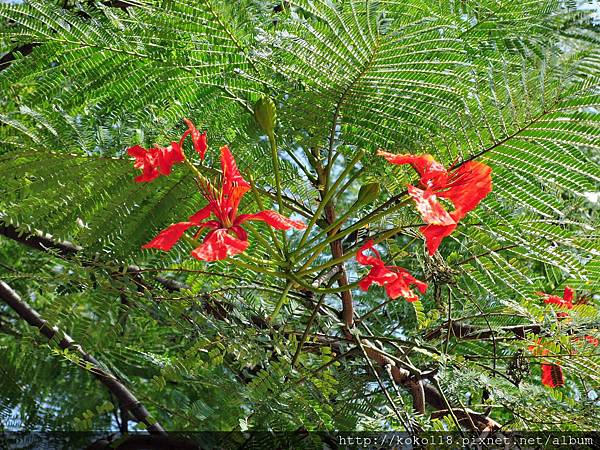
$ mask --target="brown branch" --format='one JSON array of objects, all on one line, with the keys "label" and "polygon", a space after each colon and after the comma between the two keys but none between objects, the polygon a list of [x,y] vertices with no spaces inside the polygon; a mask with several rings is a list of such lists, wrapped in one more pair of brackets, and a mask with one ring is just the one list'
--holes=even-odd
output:
[{"label": "brown branch", "polygon": [[[40,251],[50,252],[63,259],[69,259],[75,257],[83,250],[82,247],[76,245],[68,241],[57,241],[53,239],[52,235],[38,231],[31,233],[27,233],[20,231],[13,225],[0,223],[0,234],[13,240]],[[130,275],[140,287],[148,288],[149,286],[143,282],[140,268],[134,265],[130,265],[124,268],[124,273]],[[179,290],[187,287],[183,284],[163,277],[158,276],[153,279],[169,291]],[[93,261],[81,260],[82,265],[88,267],[94,267],[98,264]],[[119,271],[115,271],[111,275],[115,278],[123,274]]]},{"label": "brown branch", "polygon": [[467,408],[463,409],[453,407],[452,412],[447,409],[441,409],[432,413],[431,417],[434,419],[440,418],[452,413],[457,417],[459,424],[463,425],[470,429],[474,425],[480,432],[492,432],[500,429],[500,425],[484,414],[476,412]]},{"label": "brown branch", "polygon": [[[413,402],[415,409],[418,407],[425,411],[425,402],[437,411],[432,412],[432,417],[442,416],[450,413],[443,396],[437,388],[427,381],[419,379],[411,375],[408,371],[397,366],[395,362],[389,357],[383,354],[376,348],[364,346],[368,355],[384,367],[388,367],[395,382],[402,385],[410,390],[413,395]],[[467,409],[452,409],[461,425],[472,429],[472,423],[477,427],[474,431],[493,431],[501,428],[500,424],[483,414]],[[415,399],[421,399],[424,394],[424,403],[415,405]]]},{"label": "brown branch", "polygon": [[[345,326],[346,335],[353,326],[353,301],[350,289],[346,289],[340,293],[342,298],[342,318]],[[327,186],[327,172],[318,158],[318,155],[314,155],[315,167],[315,171],[317,172],[319,185],[324,187]],[[336,217],[335,206],[331,200],[324,207],[325,218],[329,226],[336,222]],[[341,238],[330,243],[331,254],[334,259],[342,257],[344,252]],[[338,277],[337,282],[340,287],[348,286],[349,284],[344,264],[343,262],[336,266],[338,269]],[[328,236],[335,236],[340,227],[336,227],[328,232]],[[325,197],[326,193],[325,188],[320,191],[321,202]]]},{"label": "brown branch", "polygon": [[[355,341],[357,345],[360,349],[368,365],[375,377],[386,398],[392,409],[395,413],[399,420],[404,426],[407,431],[411,430],[412,427],[409,416],[406,422],[400,413],[381,378],[374,367],[372,362],[372,358],[368,355],[360,337],[361,336],[355,335]],[[389,370],[390,366],[384,367]]]},{"label": "brown branch", "polygon": [[0,224],[0,234],[35,249],[45,251],[51,251],[55,252],[61,257],[65,258],[73,256],[81,250],[81,247],[76,246],[68,241],[58,242],[52,239],[52,235],[39,232],[31,233],[31,234],[20,231],[15,226],[8,224]]},{"label": "brown branch", "polygon": [[58,328],[50,326],[38,313],[19,297],[17,293],[7,284],[0,280],[0,298],[31,326],[38,328],[40,333],[49,339],[60,338],[57,345],[62,349],[75,351],[81,359],[92,366],[90,371],[118,400],[121,407],[127,409],[139,421],[145,424],[149,433],[154,434],[165,434],[165,431],[158,422],[153,422],[148,412],[141,402],[118,380],[111,374],[101,367],[100,363],[89,354],[68,335],[62,332]]}]

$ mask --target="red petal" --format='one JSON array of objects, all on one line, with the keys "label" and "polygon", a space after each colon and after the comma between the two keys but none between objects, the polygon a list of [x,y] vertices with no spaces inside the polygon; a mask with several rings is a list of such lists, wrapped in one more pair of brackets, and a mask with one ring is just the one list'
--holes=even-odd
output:
[{"label": "red petal", "polygon": [[574,298],[574,290],[571,288],[567,286],[566,286],[564,290],[563,299],[567,302],[571,304]]},{"label": "red petal", "polygon": [[547,386],[552,387],[552,388],[564,385],[564,379],[561,367],[555,364],[550,364],[542,363],[541,367],[542,371],[542,383]]},{"label": "red petal", "polygon": [[565,307],[568,309],[573,309],[572,296],[568,301],[556,295],[547,294],[538,292],[537,294],[542,296],[544,298],[544,302],[548,304],[555,304],[561,307]]},{"label": "red petal", "polygon": [[437,185],[442,185],[446,183],[447,173],[446,169],[429,154],[416,155],[408,154],[394,154],[379,150],[376,155],[382,156],[391,163],[400,165],[409,164],[418,172],[421,178],[421,182],[425,187],[430,180]]},{"label": "red petal", "polygon": [[128,155],[132,157],[138,158],[146,156],[147,150],[139,145],[135,145],[135,146],[128,148],[127,151]]},{"label": "red petal", "polygon": [[142,248],[153,248],[166,251],[170,250],[181,237],[187,229],[198,224],[194,222],[179,222],[181,223],[176,223],[161,231],[153,240],[142,246]]},{"label": "red petal", "polygon": [[[376,266],[384,265],[384,263],[381,259],[379,254],[374,247],[374,240],[370,240],[364,244],[357,252],[356,258],[358,263],[363,265],[367,265]],[[364,254],[367,250],[371,250],[377,256],[368,256]]]},{"label": "red petal", "polygon": [[198,225],[202,221],[210,216],[212,209],[210,205],[208,205],[197,212],[193,215],[188,218],[189,221]]},{"label": "red petal", "polygon": [[384,286],[387,294],[390,298],[395,299],[402,295],[408,302],[413,302],[418,300],[418,296],[410,289],[410,284],[415,284],[421,292],[425,292],[427,285],[415,279],[405,269],[397,267],[390,267],[384,266],[382,262],[380,265],[374,266],[366,277],[359,282],[359,287],[365,291],[373,284]]},{"label": "red petal", "polygon": [[439,192],[437,196],[446,198],[452,201],[458,214],[458,219],[462,218],[470,211],[474,209],[492,190],[491,168],[485,164],[475,161],[469,161],[461,166],[451,174],[450,179],[448,183],[449,189],[443,192]]},{"label": "red petal", "polygon": [[407,284],[400,278],[402,277],[397,277],[396,280],[386,285],[386,292],[390,298],[395,299],[400,296],[404,297],[407,301],[412,302],[417,301],[418,297],[414,294]]},{"label": "red petal", "polygon": [[135,182],[148,182],[152,181],[158,177],[159,173],[158,169],[152,167],[146,166],[144,170],[143,174],[136,177],[134,179]]},{"label": "red petal", "polygon": [[232,256],[244,252],[249,245],[249,241],[239,239],[229,234],[228,230],[221,228],[208,233],[204,241],[199,247],[192,251],[192,256],[203,261],[213,261],[226,259],[228,256]]},{"label": "red petal", "polygon": [[456,223],[453,219],[438,201],[435,194],[431,191],[429,189],[424,191],[408,184],[408,192],[415,202],[417,209],[426,223],[436,225],[455,225]]},{"label": "red petal", "polygon": [[428,287],[427,283],[423,282],[419,280],[415,280],[414,283],[417,288],[421,293],[425,293]]},{"label": "red petal", "polygon": [[564,303],[563,299],[555,295],[546,294],[542,294],[544,297],[544,302],[548,304],[554,304],[561,305]]},{"label": "red petal", "polygon": [[196,128],[192,121],[184,117],[184,122],[188,125],[188,129],[190,133],[195,151],[199,153],[201,160],[204,160],[207,149],[207,138],[206,133],[200,133]]},{"label": "red petal", "polygon": [[[195,150],[199,153],[201,160],[205,159],[206,152],[208,148],[207,143],[207,136],[205,131],[204,133],[200,134],[194,142],[194,146]],[[191,136],[194,137],[194,135]]]},{"label": "red petal", "polygon": [[272,210],[265,210],[255,214],[243,214],[237,217],[235,224],[240,224],[246,221],[252,221],[252,220],[265,222],[275,229],[282,230],[286,230],[293,228],[300,230],[305,229],[306,225],[301,221],[292,220]]},{"label": "red petal", "polygon": [[429,254],[432,255],[436,252],[440,245],[442,240],[446,237],[452,234],[458,224],[454,223],[456,224],[446,226],[442,225],[428,225],[420,228],[420,230],[424,235]]},{"label": "red petal", "polygon": [[367,291],[372,284],[376,284],[380,286],[384,286],[389,284],[397,279],[397,274],[391,271],[382,265],[379,265],[374,267],[370,270],[369,274],[359,282],[359,286],[363,291]]},{"label": "red petal", "polygon": [[238,168],[234,158],[227,145],[221,148],[221,167],[223,178],[224,185],[241,187],[247,190],[251,188],[249,184],[246,180],[244,180]]},{"label": "red petal", "polygon": [[234,232],[240,240],[244,241],[248,241],[248,236],[247,232],[239,225],[235,225],[230,228],[230,231]]},{"label": "red petal", "polygon": [[184,156],[182,152],[181,148],[178,143],[172,142],[168,147],[164,148],[160,148],[158,154],[158,162],[161,175],[169,175],[172,167],[175,163],[184,161]]},{"label": "red petal", "polygon": [[397,279],[392,283],[386,287],[386,291],[391,298],[396,298],[400,295],[410,302],[414,302],[418,300],[418,296],[410,289],[410,285],[415,285],[423,294],[428,286],[424,283],[415,279],[407,270],[401,267],[394,267],[397,274]]},{"label": "red petal", "polygon": [[587,342],[592,345],[596,347],[598,347],[600,343],[599,339],[589,335],[585,335],[584,337]]},{"label": "red petal", "polygon": [[372,268],[369,273],[367,277],[372,280],[370,281],[381,286],[394,282],[398,279],[398,275],[393,271],[383,265],[379,265]]},{"label": "red petal", "polygon": [[367,276],[368,277],[366,277],[359,281],[359,288],[364,291],[368,291],[369,288],[373,282],[373,280]]},{"label": "red petal", "polygon": [[142,174],[134,178],[136,182],[150,182],[159,176],[157,150],[155,149],[148,150],[138,145],[127,149],[129,155],[135,157],[136,160],[133,167],[137,169],[142,169]]}]

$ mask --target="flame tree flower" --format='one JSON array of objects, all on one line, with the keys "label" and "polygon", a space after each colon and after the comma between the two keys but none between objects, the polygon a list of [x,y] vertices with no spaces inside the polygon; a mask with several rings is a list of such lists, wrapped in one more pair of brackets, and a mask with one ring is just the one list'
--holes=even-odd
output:
[{"label": "flame tree flower", "polygon": [[136,159],[134,167],[142,170],[142,174],[135,178],[135,182],[149,182],[154,180],[160,175],[170,175],[173,164],[184,161],[184,156],[180,144],[176,142],[172,142],[169,146],[165,147],[157,146],[151,149],[146,149],[138,145],[132,147],[128,149],[128,154]]},{"label": "flame tree flower", "polygon": [[155,148],[147,149],[139,145],[136,145],[127,149],[128,155],[135,158],[134,168],[142,169],[142,174],[135,178],[135,182],[148,182],[152,181],[161,175],[169,175],[174,164],[185,161],[185,157],[183,153],[183,144],[186,137],[190,135],[195,150],[199,153],[201,160],[204,160],[207,148],[207,144],[206,133],[200,133],[196,128],[192,121],[188,119],[183,120],[188,126],[188,130],[186,130],[178,142],[172,142],[168,147],[161,147],[155,144]]},{"label": "flame tree flower", "polygon": [[[542,373],[541,380],[544,385],[552,388],[564,386],[565,382],[562,369],[558,364],[543,362],[541,364],[541,371]],[[548,356],[549,350],[543,346],[541,337],[536,340],[538,341],[528,347],[529,351],[536,356]]]},{"label": "flame tree flower", "polygon": [[[266,210],[253,214],[238,214],[238,209],[241,199],[250,188],[250,184],[243,178],[238,169],[235,160],[228,147],[221,147],[221,177],[218,184],[220,188],[216,188],[206,180],[200,180],[199,185],[203,196],[209,203],[185,222],[175,223],[159,233],[155,238],[142,247],[169,251],[190,227],[200,227],[194,238],[198,237],[204,228],[209,230],[202,244],[192,251],[192,256],[199,260],[208,261],[220,260],[244,252],[249,245],[247,232],[240,226],[247,221],[262,221],[274,228],[280,230],[286,230],[291,228],[303,229],[307,226],[302,222],[290,219],[272,210]],[[207,220],[211,214],[215,216],[215,220]]]},{"label": "flame tree flower", "polygon": [[[374,247],[374,242],[371,239],[358,250],[356,258],[359,264],[372,266],[368,275],[359,282],[359,286],[363,291],[367,291],[372,284],[376,284],[380,286],[384,286],[387,294],[390,298],[395,299],[402,295],[408,302],[414,302],[418,300],[418,296],[411,290],[410,285],[415,285],[422,294],[427,290],[427,284],[414,278],[406,269],[396,266],[387,266],[382,260],[380,255]],[[366,250],[370,250],[377,256],[371,256],[365,255]]]},{"label": "flame tree flower", "polygon": [[184,134],[181,139],[182,142],[189,133],[192,140],[193,146],[195,150],[199,155],[201,160],[204,161],[207,149],[207,137],[206,132],[200,133],[190,119],[184,118],[184,122],[188,125],[188,130]]},{"label": "flame tree flower", "polygon": [[[474,161],[469,161],[456,168],[448,170],[428,154],[419,155],[403,154],[398,155],[379,150],[377,154],[384,157],[388,162],[399,165],[410,164],[420,175],[419,188],[408,184],[408,191],[424,221],[429,224],[419,228],[425,237],[426,243],[430,256],[436,252],[442,240],[454,231],[458,222],[479,204],[492,190],[491,168],[485,164]],[[455,209],[449,214],[437,198],[444,198],[451,201]]]},{"label": "flame tree flower", "polygon": [[[559,365],[542,362],[541,366],[542,372],[542,383],[547,386],[551,387],[555,387],[564,385],[564,379],[562,369]],[[567,285],[564,290],[562,298],[556,295],[547,294],[542,292],[535,293],[543,297],[546,304],[557,304],[560,308],[573,309],[574,290]],[[548,349],[543,347],[541,338],[538,338],[537,342],[530,346],[529,349],[535,356],[545,356],[549,353]],[[599,340],[593,336],[589,335],[584,335],[583,337],[586,343],[596,347],[599,345]],[[563,311],[556,314],[557,319],[562,320],[569,317],[568,313]],[[580,342],[580,337],[572,337],[571,342]],[[577,352],[573,349],[571,355]]]},{"label": "flame tree flower", "polygon": [[562,298],[556,295],[547,294],[542,292],[537,292],[536,294],[543,297],[545,303],[558,305],[559,307],[569,309],[573,309],[574,290],[570,287],[566,286],[564,290]]}]

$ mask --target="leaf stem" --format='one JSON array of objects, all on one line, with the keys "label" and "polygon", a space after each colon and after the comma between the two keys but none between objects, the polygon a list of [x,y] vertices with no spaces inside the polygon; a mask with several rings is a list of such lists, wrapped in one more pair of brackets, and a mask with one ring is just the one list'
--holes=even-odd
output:
[{"label": "leaf stem", "polygon": [[[321,265],[307,269],[308,264],[315,258],[312,257],[297,273],[298,276],[304,276],[311,273],[320,271],[344,262],[355,255],[355,251],[350,251],[337,258],[332,259]],[[376,244],[383,241],[391,236],[395,235],[399,230],[405,228],[401,226],[389,230],[381,234],[377,237],[373,239],[374,243]],[[330,242],[341,238],[337,234],[334,239],[327,239],[319,248],[321,249]],[[315,254],[319,252],[319,250],[315,250]]]},{"label": "leaf stem", "polygon": [[[260,210],[264,210],[265,208],[260,197],[258,190],[255,185],[254,180],[250,176],[251,184],[251,191]],[[277,249],[282,256],[285,256],[280,243],[274,230],[269,226],[267,227],[275,245]]]},{"label": "leaf stem", "polygon": [[[303,271],[317,258],[329,243],[343,238],[354,231],[363,227],[365,223],[370,223],[398,209],[406,204],[406,202],[402,202],[391,207],[387,210],[381,212],[370,217],[368,216],[356,222],[349,227],[328,237],[317,246],[309,249],[297,259],[300,260],[310,255],[311,255],[309,259],[301,268],[299,272]],[[404,227],[398,227],[393,230],[398,231]],[[382,241],[380,240],[374,239],[376,243]],[[367,218],[371,219],[367,222]]]},{"label": "leaf stem", "polygon": [[271,321],[276,317],[279,311],[284,304],[286,302],[289,291],[291,288],[293,283],[289,280],[285,288],[281,295],[281,296],[272,313],[269,319]]},{"label": "leaf stem", "polygon": [[337,188],[346,176],[354,167],[357,162],[361,159],[364,154],[364,150],[360,149],[351,161],[329,189],[328,189],[323,198],[319,203],[319,205],[308,225],[295,252],[292,253],[295,254],[301,249],[306,242],[316,222],[331,199]]},{"label": "leaf stem", "polygon": [[[284,213],[284,204],[282,196],[281,178],[280,176],[279,159],[277,145],[274,133],[273,131],[269,131],[268,135],[271,151],[272,160],[275,180],[276,188],[276,192],[279,209],[279,213],[283,215]],[[284,231],[282,231],[283,249],[284,256],[287,248],[287,239]]]},{"label": "leaf stem", "polygon": [[291,364],[291,367],[293,370],[301,353],[303,346],[307,339],[310,329],[317,314],[325,298],[325,294],[320,296],[320,297],[312,312],[302,336],[294,355],[293,356]]}]

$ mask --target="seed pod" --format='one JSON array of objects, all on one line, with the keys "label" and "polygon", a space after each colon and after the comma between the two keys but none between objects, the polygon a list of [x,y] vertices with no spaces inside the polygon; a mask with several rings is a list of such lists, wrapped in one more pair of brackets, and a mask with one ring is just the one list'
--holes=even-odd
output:
[{"label": "seed pod", "polygon": [[274,103],[272,99],[266,96],[260,99],[255,103],[254,108],[254,116],[258,123],[265,132],[269,135],[273,133],[276,123],[276,108]]},{"label": "seed pod", "polygon": [[367,183],[361,186],[357,199],[354,205],[356,207],[371,203],[376,200],[379,194],[380,190],[380,184],[377,182],[373,182],[371,183]]}]

